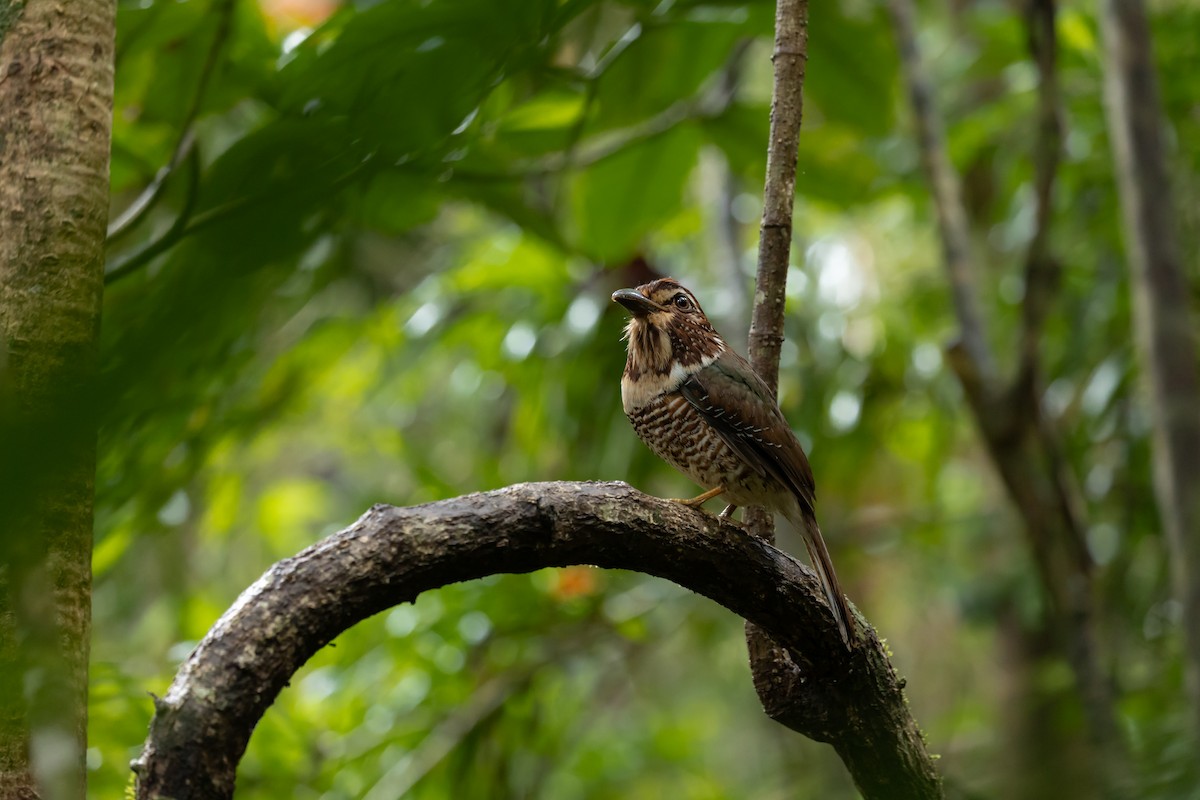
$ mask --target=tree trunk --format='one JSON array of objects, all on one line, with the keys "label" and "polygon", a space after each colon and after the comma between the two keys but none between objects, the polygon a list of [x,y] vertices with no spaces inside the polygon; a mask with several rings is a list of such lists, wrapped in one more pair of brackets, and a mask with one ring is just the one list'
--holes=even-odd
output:
[{"label": "tree trunk", "polygon": [[95,436],[94,386],[107,210],[115,19],[114,0],[0,2],[0,549],[0,798],[83,798],[85,786],[86,711]]},{"label": "tree trunk", "polygon": [[1200,737],[1200,491],[1200,378],[1189,306],[1190,293],[1185,278],[1168,175],[1163,132],[1163,116],[1145,10],[1141,0],[1105,0],[1101,10],[1105,47],[1106,108],[1123,213],[1126,245],[1131,270],[1135,335],[1142,357],[1143,373],[1152,409],[1154,447],[1153,470],[1158,506],[1170,549],[1176,596],[1182,606],[1188,680],[1197,733]]},{"label": "tree trunk", "polygon": [[983,271],[976,259],[958,175],[950,159],[942,120],[936,109],[934,86],[921,61],[913,0],[890,0],[887,5],[899,51],[924,170],[930,185],[959,337],[947,350],[947,363],[956,373],[983,440],[1010,499],[1023,521],[1026,538],[1047,602],[1047,619],[1060,643],[1059,654],[1072,667],[1093,753],[1088,756],[1105,794],[1119,797],[1128,755],[1118,722],[1111,682],[1102,650],[1092,561],[1086,546],[1087,521],[1077,481],[1063,451],[1055,421],[1043,410],[1043,378],[1040,353],[1045,322],[1056,296],[1060,267],[1049,246],[1054,194],[1062,148],[1062,127],[1057,70],[1056,6],[1054,0],[1034,0],[1024,6],[1030,55],[1038,74],[1038,99],[1034,151],[1035,229],[1024,258],[1025,293],[1017,342],[1018,364],[1011,380],[1002,376],[979,308],[976,282]]}]

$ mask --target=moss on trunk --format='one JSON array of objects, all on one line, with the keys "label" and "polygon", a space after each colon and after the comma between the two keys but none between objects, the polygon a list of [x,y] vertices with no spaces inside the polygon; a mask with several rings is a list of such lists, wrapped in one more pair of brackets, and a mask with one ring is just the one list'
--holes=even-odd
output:
[{"label": "moss on trunk", "polygon": [[0,6],[0,440],[0,564],[0,736],[0,797],[83,797],[95,435],[94,386],[107,210],[115,9],[114,0],[74,0],[70,3],[31,0]]}]

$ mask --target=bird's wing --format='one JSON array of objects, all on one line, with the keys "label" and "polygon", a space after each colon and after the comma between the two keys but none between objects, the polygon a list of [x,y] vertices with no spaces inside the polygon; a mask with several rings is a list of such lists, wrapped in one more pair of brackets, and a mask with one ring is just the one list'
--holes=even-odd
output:
[{"label": "bird's wing", "polygon": [[815,497],[815,482],[806,455],[764,383],[745,359],[730,350],[715,361],[687,378],[679,388],[680,393],[704,417],[725,443],[761,476],[770,476],[793,491],[806,512],[813,513]]}]

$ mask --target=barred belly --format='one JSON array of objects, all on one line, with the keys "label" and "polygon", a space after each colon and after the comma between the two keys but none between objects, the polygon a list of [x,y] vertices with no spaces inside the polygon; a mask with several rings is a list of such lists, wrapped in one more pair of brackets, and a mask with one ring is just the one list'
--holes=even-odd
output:
[{"label": "barred belly", "polygon": [[628,416],[636,433],[653,452],[707,490],[722,485],[726,486],[725,498],[739,506],[763,504],[771,507],[773,497],[781,488],[772,479],[761,477],[732,450],[694,407],[680,393],[670,392],[631,412]]}]

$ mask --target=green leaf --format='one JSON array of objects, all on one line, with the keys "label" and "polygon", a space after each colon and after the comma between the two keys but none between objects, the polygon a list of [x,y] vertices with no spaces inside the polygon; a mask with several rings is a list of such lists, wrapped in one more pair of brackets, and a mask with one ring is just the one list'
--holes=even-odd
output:
[{"label": "green leaf", "polygon": [[436,184],[428,175],[395,169],[382,171],[372,177],[364,193],[356,201],[358,219],[368,228],[387,233],[402,233],[435,218],[442,200]]},{"label": "green leaf", "polygon": [[[730,164],[731,169],[756,186],[764,180],[770,120],[769,106],[735,103],[718,116],[700,121],[700,127],[711,142],[723,151]],[[807,135],[807,131],[801,130],[801,139]]]},{"label": "green leaf", "polygon": [[598,79],[592,119],[588,127],[592,131],[623,127],[659,113],[674,104],[695,95],[705,81],[724,64],[735,41],[745,33],[743,26],[727,19],[691,20],[667,25],[650,22],[634,42],[620,54]]},{"label": "green leaf", "polygon": [[629,147],[591,167],[574,182],[572,199],[575,218],[579,227],[578,242],[581,249],[598,259],[615,260],[626,258],[638,249],[643,238],[677,211],[685,183],[697,159],[699,136],[693,126],[679,126],[656,138]]},{"label": "green leaf", "polygon": [[883,136],[893,128],[894,119],[897,62],[888,26],[881,10],[861,18],[846,14],[843,4],[820,2],[810,5],[808,52],[804,91],[806,102],[812,102],[825,120],[860,128],[866,135]]},{"label": "green leaf", "polygon": [[370,148],[380,150],[385,158],[397,158],[438,146],[460,126],[513,65],[521,64],[542,46],[553,19],[554,4],[546,0],[537,2],[478,0],[426,3],[415,0],[397,0],[375,6],[351,18],[327,48],[303,47],[281,76],[285,87],[280,102],[285,113],[348,117],[355,136]]},{"label": "green leaf", "polygon": [[[882,169],[872,150],[872,143],[864,138],[858,130],[846,126],[829,124],[813,129],[802,129],[799,140],[796,189],[798,195],[847,207],[868,202],[894,186],[894,179]],[[702,129],[710,141],[724,152],[733,170],[754,186],[761,183],[765,173],[766,145],[769,126],[769,109],[765,106],[736,104],[718,117],[702,121]]]}]

